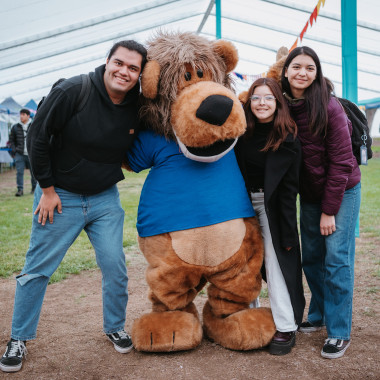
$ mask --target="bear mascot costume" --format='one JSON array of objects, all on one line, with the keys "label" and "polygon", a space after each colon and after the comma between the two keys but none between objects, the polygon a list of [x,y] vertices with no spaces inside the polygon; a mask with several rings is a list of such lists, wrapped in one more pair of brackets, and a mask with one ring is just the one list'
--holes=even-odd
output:
[{"label": "bear mascot costume", "polygon": [[[146,274],[152,311],[135,320],[132,327],[132,340],[136,350],[150,352],[166,352],[192,349],[201,343],[203,334],[226,348],[237,350],[250,350],[268,345],[276,331],[270,308],[249,308],[250,303],[259,296],[262,281],[260,271],[263,259],[263,247],[260,229],[240,172],[233,149],[238,137],[244,133],[246,126],[245,117],[240,102],[231,89],[231,80],[228,74],[236,65],[238,60],[237,51],[231,43],[221,40],[213,42],[191,33],[159,33],[148,42],[148,60],[142,76],[142,92],[141,119],[144,126],[127,155],[127,164],[134,173],[151,167],[141,192],[137,220],[138,240],[140,248],[148,263]],[[203,328],[193,300],[206,283],[208,299],[203,308]]]}]

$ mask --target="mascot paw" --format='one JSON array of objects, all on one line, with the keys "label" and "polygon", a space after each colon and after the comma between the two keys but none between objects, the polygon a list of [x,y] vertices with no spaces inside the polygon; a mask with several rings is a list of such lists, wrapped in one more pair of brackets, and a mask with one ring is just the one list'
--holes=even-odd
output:
[{"label": "mascot paw", "polygon": [[209,302],[206,302],[203,312],[204,331],[207,336],[224,347],[235,350],[248,350],[260,348],[269,344],[272,338],[275,333],[276,329],[271,312],[269,308],[245,309],[230,315],[224,318],[219,318],[213,314]]},{"label": "mascot paw", "polygon": [[144,315],[134,322],[132,329],[132,339],[134,347],[139,351],[154,352],[161,352],[178,351],[192,349],[199,345],[202,339],[202,328],[198,319],[191,313],[180,311],[169,311],[165,312],[154,312]]}]

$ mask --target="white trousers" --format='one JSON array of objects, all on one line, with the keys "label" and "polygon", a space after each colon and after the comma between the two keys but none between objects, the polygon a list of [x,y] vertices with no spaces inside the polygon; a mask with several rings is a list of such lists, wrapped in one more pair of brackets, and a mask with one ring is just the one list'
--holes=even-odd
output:
[{"label": "white trousers", "polygon": [[262,235],[264,243],[264,258],[267,282],[268,294],[273,317],[277,330],[281,332],[297,331],[297,326],[295,322],[293,310],[288,290],[280,267],[278,261],[273,244],[264,204],[264,193],[256,193],[251,193],[252,203],[261,227]]}]

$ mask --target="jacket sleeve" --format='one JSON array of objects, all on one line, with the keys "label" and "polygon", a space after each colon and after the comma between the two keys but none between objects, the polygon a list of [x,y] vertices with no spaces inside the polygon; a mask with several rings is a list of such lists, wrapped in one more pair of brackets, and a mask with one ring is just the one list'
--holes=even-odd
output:
[{"label": "jacket sleeve", "polygon": [[280,225],[280,241],[282,247],[295,247],[299,245],[299,241],[297,225],[297,197],[299,190],[299,178],[301,162],[301,146],[299,140],[296,138],[292,147],[291,148],[294,152],[294,158],[291,165],[284,176],[279,185],[278,202],[280,215],[279,219]]},{"label": "jacket sleeve", "polygon": [[11,147],[12,152],[11,152],[13,156],[16,152],[16,133],[17,135],[16,128],[16,127],[17,124],[12,126],[11,131],[9,137],[10,149]]},{"label": "jacket sleeve", "polygon": [[50,140],[51,136],[59,134],[62,130],[74,111],[74,103],[69,97],[65,91],[56,86],[49,94],[37,112],[33,122],[30,127],[27,136],[27,148],[32,170],[35,177],[42,188],[53,186],[55,183],[53,173]]},{"label": "jacket sleeve", "polygon": [[349,175],[351,174],[354,166],[354,157],[352,151],[351,135],[349,121],[342,107],[334,97],[329,102],[328,125],[328,129],[325,142],[327,164],[326,180],[322,197],[321,207],[323,212],[329,215],[337,215],[342,201]]}]

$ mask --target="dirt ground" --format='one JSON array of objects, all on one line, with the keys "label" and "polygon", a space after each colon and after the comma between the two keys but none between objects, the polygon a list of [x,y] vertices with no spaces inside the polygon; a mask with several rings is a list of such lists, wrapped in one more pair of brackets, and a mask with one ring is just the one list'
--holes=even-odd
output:
[{"label": "dirt ground", "polygon": [[[326,335],[326,330],[310,334],[297,333],[296,345],[290,354],[283,356],[272,356],[265,349],[246,352],[230,351],[204,338],[199,347],[191,351],[171,353],[150,354],[134,351],[124,355],[116,352],[102,331],[101,276],[99,270],[86,271],[55,284],[48,286],[38,330],[38,339],[27,343],[28,355],[20,372],[7,374],[0,371],[0,379],[58,379],[63,380],[82,379],[86,380],[109,379],[237,379],[325,379],[380,379],[380,326],[379,319],[380,311],[378,299],[379,279],[374,273],[374,263],[379,261],[380,240],[368,239],[363,236],[357,240],[358,250],[365,251],[356,257],[356,274],[353,317],[352,342],[344,357],[334,360],[323,359],[319,354]],[[150,310],[145,279],[145,259],[137,252],[128,252],[129,297],[126,330],[130,331],[134,319]],[[0,279],[0,349],[2,354],[10,334],[15,286],[14,278]],[[200,294],[196,300],[198,311],[202,309],[207,296]],[[1,177],[1,188],[10,176],[3,173]],[[311,297],[305,285],[307,303]],[[263,298],[261,303],[268,306],[268,299]]]}]

